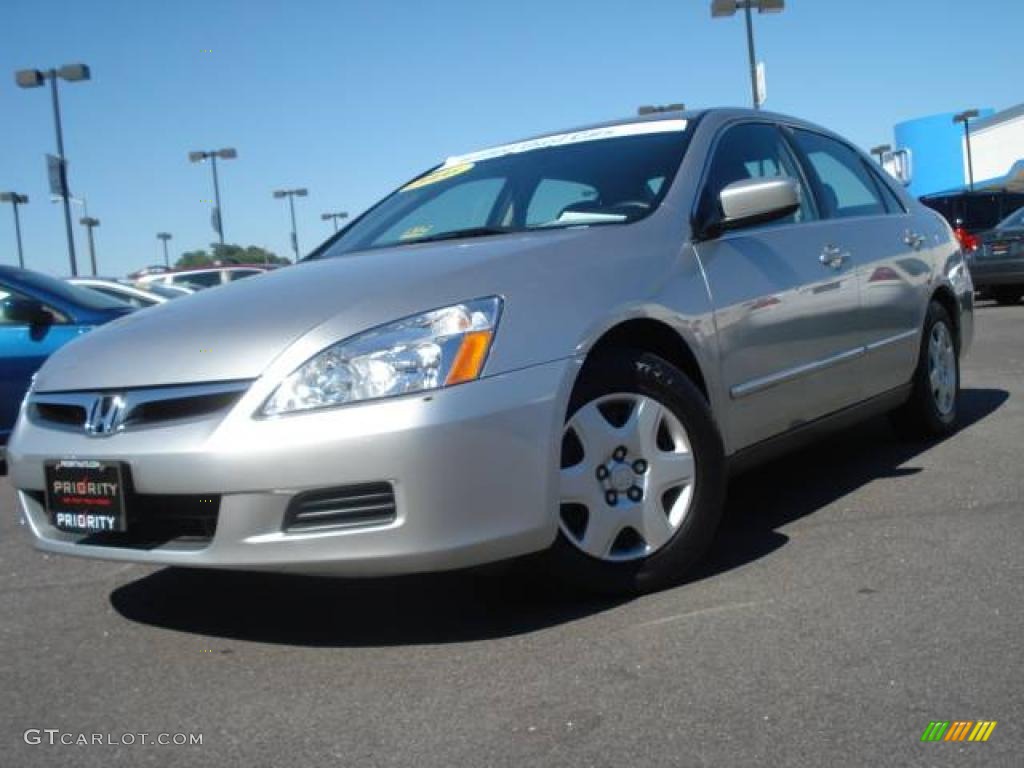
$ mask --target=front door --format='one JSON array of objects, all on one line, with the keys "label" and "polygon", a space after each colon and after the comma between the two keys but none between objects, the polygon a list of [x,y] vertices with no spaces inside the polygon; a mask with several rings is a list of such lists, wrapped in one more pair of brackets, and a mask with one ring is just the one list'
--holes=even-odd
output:
[{"label": "front door", "polygon": [[763,121],[729,125],[718,139],[701,196],[700,207],[717,206],[719,193],[727,184],[746,178],[787,176],[801,183],[803,199],[802,209],[787,219],[728,233],[695,246],[710,288],[719,340],[721,375],[730,404],[724,425],[730,450],[740,449],[849,405],[860,397],[856,363],[861,354],[861,330],[858,326],[859,294],[854,257],[836,240],[831,221],[821,219],[797,161],[777,126]]}]

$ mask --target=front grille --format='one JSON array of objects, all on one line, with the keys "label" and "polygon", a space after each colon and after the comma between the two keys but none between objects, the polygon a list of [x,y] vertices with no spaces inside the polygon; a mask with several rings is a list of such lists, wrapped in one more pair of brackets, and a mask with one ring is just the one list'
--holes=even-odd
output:
[{"label": "front grille", "polygon": [[384,481],[305,492],[294,497],[286,512],[283,527],[285,532],[303,532],[384,525],[394,522],[397,516],[396,502],[392,486]]},{"label": "front grille", "polygon": [[125,424],[147,423],[195,417],[209,414],[227,408],[240,398],[241,393],[230,392],[177,398],[143,403],[136,407],[126,418]]},{"label": "front grille", "polygon": [[86,410],[83,406],[57,403],[37,403],[34,407],[39,418],[45,421],[72,426],[83,426],[87,418]]},{"label": "front grille", "polygon": [[[215,534],[219,515],[220,495],[151,494],[129,493],[125,499],[127,530],[122,532],[106,532],[83,535],[77,544],[136,549],[151,549],[170,543],[189,545],[202,545],[210,542]],[[41,491],[28,492],[41,506],[45,504],[45,493]]]},{"label": "front grille", "polygon": [[30,399],[30,415],[39,422],[67,427],[83,428],[96,399],[104,394],[118,394],[125,405],[117,428],[127,429],[204,416],[226,410],[238,401],[248,387],[248,381],[133,389],[119,393],[109,390],[93,392],[33,393]]}]

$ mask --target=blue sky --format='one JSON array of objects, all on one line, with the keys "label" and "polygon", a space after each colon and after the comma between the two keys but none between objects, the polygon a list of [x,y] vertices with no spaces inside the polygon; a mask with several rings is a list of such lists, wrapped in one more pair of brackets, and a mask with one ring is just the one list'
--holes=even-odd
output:
[{"label": "blue sky", "polygon": [[[311,196],[296,200],[301,248],[308,250],[332,231],[319,213],[333,209],[357,213],[395,186],[446,156],[547,130],[633,114],[637,104],[683,101],[691,106],[746,105],[750,100],[742,19],[711,20],[708,0],[518,0],[509,4],[476,0],[280,0],[102,0],[4,0],[0,45],[0,186],[30,195],[21,222],[28,266],[57,275],[69,272],[60,206],[50,203],[43,155],[56,151],[48,93],[16,88],[13,70],[82,61],[92,66],[92,82],[64,85],[61,99],[72,193],[87,196],[90,214],[103,221],[96,233],[100,272],[118,275],[161,259],[156,231],[173,232],[172,254],[206,246],[215,238],[209,224],[210,169],[187,162],[189,149],[236,146],[239,157],[220,166],[226,240],[259,245],[289,256],[287,204],[270,196],[276,186],[306,186]],[[785,14],[755,17],[759,57],[768,63],[768,108],[821,122],[866,147],[890,139],[894,122],[973,105],[1003,108],[1024,100],[1017,78],[1020,28],[1024,28],[1024,4],[1007,0],[861,0],[788,0]],[[0,263],[16,263],[11,207],[0,207]],[[84,231],[76,224],[80,269],[87,271]]]}]

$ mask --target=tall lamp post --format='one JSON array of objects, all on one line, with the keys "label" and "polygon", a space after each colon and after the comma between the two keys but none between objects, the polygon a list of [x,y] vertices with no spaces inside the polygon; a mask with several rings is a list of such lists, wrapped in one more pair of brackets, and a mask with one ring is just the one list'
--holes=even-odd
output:
[{"label": "tall lamp post", "polygon": [[95,278],[98,274],[94,242],[93,229],[100,225],[100,220],[96,218],[86,216],[80,219],[80,223],[87,229],[88,242],[92,274]]},{"label": "tall lamp post", "polygon": [[878,165],[883,166],[883,163],[885,154],[891,152],[892,146],[888,144],[883,144],[871,148],[870,153],[878,156]]},{"label": "tall lamp post", "polygon": [[343,220],[348,218],[348,212],[329,212],[320,214],[323,221],[331,220],[333,223],[334,232],[338,232],[338,221]]},{"label": "tall lamp post", "polygon": [[70,194],[67,179],[67,164],[64,150],[58,93],[58,78],[71,82],[90,80],[91,75],[89,67],[84,64],[73,64],[43,71],[32,69],[20,70],[15,73],[15,79],[18,86],[24,88],[41,87],[48,79],[51,86],[51,93],[56,132],[58,159],[58,181],[61,195],[64,200],[64,214],[71,272],[72,276],[77,276],[77,272],[71,214],[68,198]]},{"label": "tall lamp post", "polygon": [[236,159],[237,151],[233,148],[223,148],[218,150],[204,151],[189,151],[189,160],[194,163],[201,162],[207,159],[211,161],[212,173],[215,197],[215,205],[212,216],[213,227],[219,238],[219,243],[223,246],[224,240],[219,185],[216,162],[217,158],[226,159]]},{"label": "tall lamp post", "polygon": [[969,121],[978,117],[980,112],[976,109],[968,109],[953,116],[953,123],[963,123],[965,139],[968,169],[969,189],[972,193],[974,190],[974,180],[972,154],[971,141],[969,125]]},{"label": "tall lamp post", "polygon": [[294,196],[304,197],[308,195],[308,190],[304,188],[295,188],[297,189],[275,190],[273,193],[273,197],[278,199],[287,197],[289,202],[292,229],[291,232],[291,240],[296,262],[299,260],[299,249],[294,204]]},{"label": "tall lamp post", "polygon": [[165,266],[169,268],[168,242],[172,237],[171,233],[161,232],[155,236],[162,241]]},{"label": "tall lamp post", "polygon": [[24,261],[18,206],[29,202],[29,197],[12,191],[0,193],[0,202],[9,202],[12,204],[14,219],[19,267],[24,268]]},{"label": "tall lamp post", "polygon": [[740,9],[745,10],[747,41],[753,108],[758,110],[761,105],[761,99],[759,91],[753,29],[752,11],[756,9],[760,13],[781,13],[784,9],[784,0],[712,0],[711,7],[712,18],[731,17]]}]

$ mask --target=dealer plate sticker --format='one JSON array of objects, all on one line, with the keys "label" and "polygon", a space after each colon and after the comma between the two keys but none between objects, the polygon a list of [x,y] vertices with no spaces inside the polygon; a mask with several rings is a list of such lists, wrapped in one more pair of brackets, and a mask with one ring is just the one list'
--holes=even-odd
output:
[{"label": "dealer plate sticker", "polygon": [[87,533],[95,533],[126,530],[124,500],[123,475],[121,463],[86,460],[55,460],[45,463],[46,507],[53,525],[62,530]]}]

